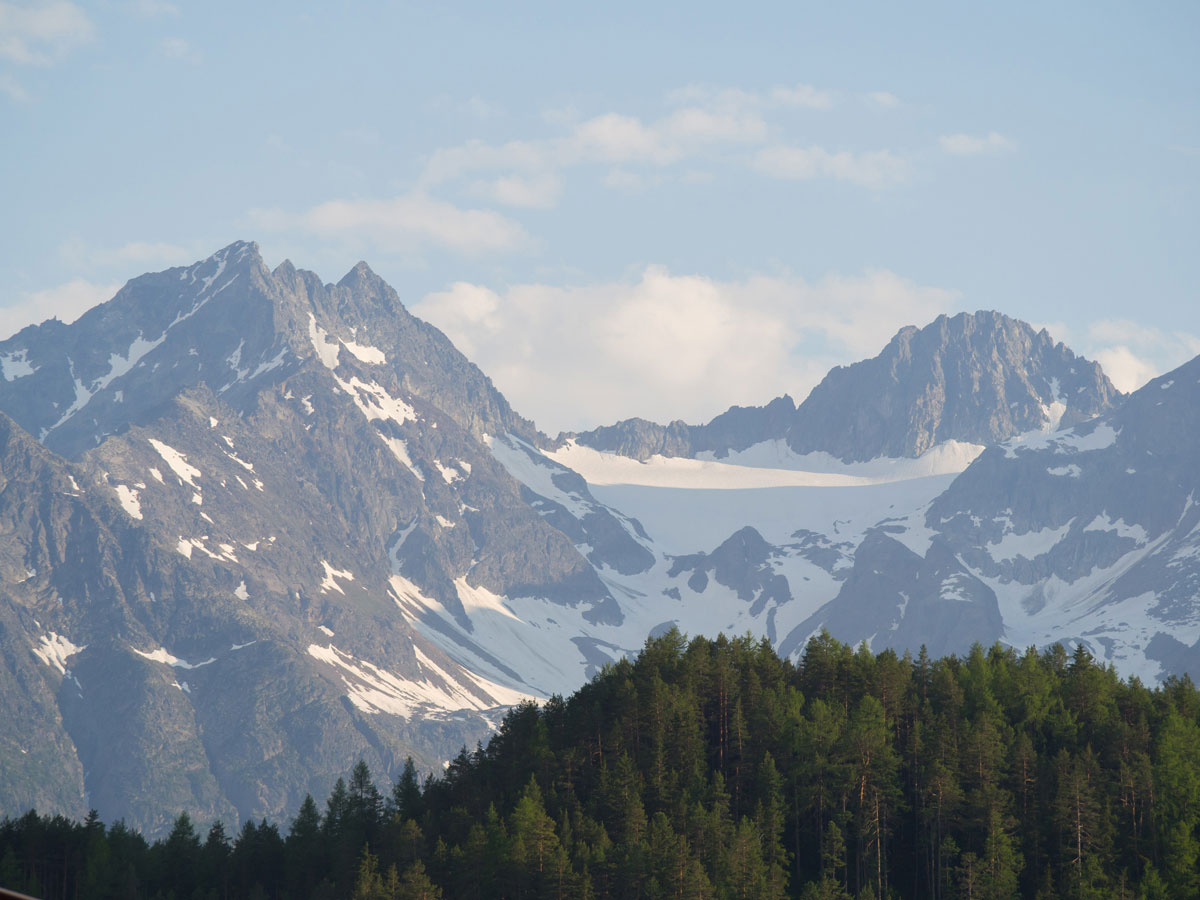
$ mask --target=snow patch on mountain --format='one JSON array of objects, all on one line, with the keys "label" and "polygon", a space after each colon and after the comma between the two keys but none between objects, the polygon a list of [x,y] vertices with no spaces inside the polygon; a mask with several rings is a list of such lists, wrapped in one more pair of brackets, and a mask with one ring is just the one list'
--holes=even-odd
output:
[{"label": "snow patch on mountain", "polygon": [[353,355],[361,361],[373,365],[382,365],[386,363],[386,356],[384,352],[372,346],[359,344],[351,340],[345,340],[341,342],[346,349]]},{"label": "snow patch on mountain", "polygon": [[38,369],[27,361],[28,348],[22,348],[7,354],[0,354],[0,376],[6,381],[11,381],[34,374]]},{"label": "snow patch on mountain", "polygon": [[408,421],[415,421],[417,417],[414,409],[400,398],[392,396],[387,390],[377,383],[364,381],[355,376],[345,381],[334,375],[334,379],[342,390],[350,396],[369,421],[385,419],[401,425]]},{"label": "snow patch on mountain", "polygon": [[86,649],[88,645],[77,645],[64,636],[52,631],[48,634],[40,637],[38,645],[32,648],[32,653],[46,664],[58,670],[61,674],[66,675],[69,670],[66,664],[72,656]]},{"label": "snow patch on mountain", "polygon": [[130,517],[140,520],[143,518],[138,491],[127,485],[121,484],[116,484],[114,488],[121,506]]},{"label": "snow patch on mountain", "polygon": [[418,712],[434,714],[466,710],[481,711],[521,702],[526,696],[476,676],[470,676],[466,686],[460,683],[414,646],[414,652],[418,664],[427,677],[421,681],[403,678],[366,660],[360,660],[331,644],[325,646],[311,644],[306,648],[309,655],[335,668],[340,676],[350,702],[360,711],[370,714],[386,713],[410,719]]},{"label": "snow patch on mountain", "polygon": [[1131,539],[1139,545],[1145,545],[1148,541],[1149,537],[1144,527],[1137,524],[1129,525],[1119,518],[1114,520],[1104,513],[1099,515],[1084,527],[1083,531],[1096,531],[1116,533],[1120,537]]},{"label": "snow patch on mountain", "polygon": [[439,460],[434,460],[433,464],[447,484],[453,484],[454,482],[463,478],[463,473],[458,469],[461,464],[456,461],[452,461],[450,466],[446,466]]},{"label": "snow patch on mountain", "polygon": [[[186,456],[172,447],[154,438],[147,438],[149,442],[158,454],[182,482],[197,490],[199,486],[195,484],[195,479],[202,476],[202,472],[197,468],[188,464]],[[156,471],[152,469],[152,474]]]},{"label": "snow patch on mountain", "polygon": [[189,669],[195,669],[217,662],[215,657],[196,663],[190,663],[178,657],[161,647],[148,652],[141,651],[131,646],[134,653],[148,660],[163,663],[175,668]]},{"label": "snow patch on mountain", "polygon": [[[1018,451],[1036,451],[1050,449],[1059,454],[1069,454],[1091,452],[1107,449],[1115,443],[1119,435],[1119,430],[1114,428],[1107,422],[1102,421],[1093,424],[1089,423],[1063,432],[1029,432],[1003,444],[1006,458],[1016,458]],[[1080,433],[1084,428],[1088,428],[1087,433]]]},{"label": "snow patch on mountain", "polygon": [[1035,531],[1016,533],[1011,530],[1006,530],[1002,537],[989,543],[989,554],[996,562],[1010,562],[1020,557],[1031,560],[1047,553],[1067,535],[1074,519],[1059,527],[1049,527]]},{"label": "snow patch on mountain", "polygon": [[1053,476],[1079,478],[1083,472],[1077,464],[1071,464],[1063,467],[1053,467],[1048,469],[1047,473]]},{"label": "snow patch on mountain", "polygon": [[343,588],[333,579],[338,578],[348,581],[354,581],[354,576],[350,570],[339,570],[330,565],[328,561],[321,559],[321,565],[325,573],[320,586],[321,593],[328,593],[334,591],[345,596]]},{"label": "snow patch on mountain", "polygon": [[466,576],[461,576],[453,581],[460,601],[469,618],[484,611],[520,621],[508,606],[504,597],[496,594],[483,587],[472,586],[467,581]]},{"label": "snow patch on mountain", "polygon": [[380,433],[381,439],[396,458],[400,462],[420,481],[426,480],[424,474],[414,463],[409,455],[406,442],[401,439]]},{"label": "snow patch on mountain", "polygon": [[337,368],[340,349],[340,343],[335,339],[331,339],[327,332],[318,325],[313,314],[309,312],[309,337],[317,357],[324,366],[332,371]]}]

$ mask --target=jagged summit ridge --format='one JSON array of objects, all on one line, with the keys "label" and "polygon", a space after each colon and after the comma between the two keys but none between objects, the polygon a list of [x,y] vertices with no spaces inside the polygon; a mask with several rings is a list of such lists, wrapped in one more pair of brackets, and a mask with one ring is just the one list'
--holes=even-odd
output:
[{"label": "jagged summit ridge", "polygon": [[1111,408],[1120,396],[1096,363],[1078,357],[1046,332],[996,312],[984,311],[940,317],[922,329],[911,325],[900,330],[877,357],[831,370],[798,407],[785,395],[762,407],[733,407],[706,425],[692,426],[679,421],[663,426],[643,420],[628,420],[580,434],[560,435],[586,446],[643,460],[653,455],[691,457],[709,453],[719,459],[763,441],[780,439],[798,454],[824,452],[849,463],[881,458],[916,457],[949,440],[987,446],[1023,433],[1082,422]]},{"label": "jagged summit ridge", "polygon": [[885,457],[915,457],[948,440],[988,445],[1028,432],[1083,422],[1111,408],[1119,395],[1097,364],[1078,357],[1061,343],[1024,322],[990,311],[940,316],[925,328],[908,327],[900,331],[876,358],[833,369],[801,404],[787,438],[790,447],[800,453],[822,450],[848,461]]},{"label": "jagged summit ridge", "polygon": [[335,285],[324,284],[318,276],[285,262],[271,272],[265,267],[256,243],[237,241],[198,263],[134,278],[111,299],[67,326],[53,321],[28,328],[0,344],[0,358],[21,361],[0,383],[0,407],[50,448],[73,458],[132,423],[145,422],[178,392],[203,385],[239,408],[253,401],[263,378],[277,383],[315,359],[328,367],[372,365],[389,368],[399,388],[431,400],[475,434],[513,432],[543,443],[533,424],[519,418],[483,373],[458,353],[441,332],[409,314],[394,291],[361,261]]}]

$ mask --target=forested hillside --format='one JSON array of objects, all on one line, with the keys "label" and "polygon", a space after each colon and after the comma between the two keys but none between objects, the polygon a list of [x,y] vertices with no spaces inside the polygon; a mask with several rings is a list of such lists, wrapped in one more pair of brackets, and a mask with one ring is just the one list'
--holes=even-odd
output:
[{"label": "forested hillside", "polygon": [[1085,650],[1017,653],[1001,646],[934,661],[852,649],[823,635],[811,641],[798,668],[751,638],[687,641],[675,631],[648,642],[639,658],[610,666],[569,699],[514,708],[487,746],[464,752],[423,785],[411,763],[391,791],[379,791],[363,763],[327,799],[323,812],[309,797],[284,834],[273,823],[248,823],[233,837],[217,822],[203,837],[183,815],[169,838],[152,846],[123,826],[26,816],[0,824],[0,883],[44,897],[542,898],[1131,897],[1183,897],[1200,895],[1200,696],[1187,678],[1150,689],[1097,664]]}]

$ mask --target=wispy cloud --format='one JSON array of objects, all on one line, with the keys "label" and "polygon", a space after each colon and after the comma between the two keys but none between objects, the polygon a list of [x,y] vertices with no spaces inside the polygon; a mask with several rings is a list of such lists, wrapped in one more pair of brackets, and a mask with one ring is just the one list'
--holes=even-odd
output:
[{"label": "wispy cloud", "polygon": [[677,104],[687,104],[727,110],[731,109],[796,108],[820,110],[831,109],[835,104],[835,94],[807,84],[799,83],[794,85],[779,85],[764,91],[749,91],[741,89],[695,84],[672,91],[668,96],[668,101]]},{"label": "wispy cloud", "polygon": [[29,94],[23,86],[14,78],[8,75],[0,74],[0,93],[4,94],[14,101],[20,103],[28,102],[31,98]]},{"label": "wispy cloud", "polygon": [[1098,360],[1117,389],[1127,392],[1136,390],[1152,379],[1179,366],[1200,354],[1200,337],[1184,331],[1171,331],[1142,325],[1128,320],[1108,319],[1095,322],[1089,326],[1083,342],[1085,355]]},{"label": "wispy cloud", "polygon": [[804,180],[827,178],[844,181],[868,188],[879,189],[891,187],[907,181],[910,176],[910,165],[906,160],[887,150],[856,153],[848,151],[832,152],[818,146],[802,147],[778,145],[762,149],[754,158],[754,167],[761,173],[781,179]]},{"label": "wispy cloud", "polygon": [[133,267],[149,268],[185,264],[205,255],[206,245],[200,242],[193,242],[187,246],[163,242],[132,241],[116,247],[101,247],[89,244],[79,239],[70,239],[58,247],[58,255],[65,265],[77,270],[116,269],[124,270]]},{"label": "wispy cloud", "polygon": [[0,307],[0,339],[5,339],[28,325],[37,324],[53,317],[69,323],[94,306],[111,298],[120,287],[119,283],[102,284],[80,279],[76,279],[61,285],[38,291],[24,293],[11,305]]},{"label": "wispy cloud", "polygon": [[[677,180],[670,167],[715,163],[750,169],[772,177],[799,180],[828,178],[875,189],[901,184],[910,177],[910,162],[891,150],[831,150],[817,144],[805,147],[790,146],[778,141],[779,124],[768,120],[784,109],[825,110],[835,106],[836,95],[805,83],[756,91],[692,84],[667,95],[668,111],[654,119],[612,111],[584,118],[572,107],[547,113],[545,121],[560,134],[546,138],[493,143],[475,140],[436,151],[429,157],[419,183],[427,189],[491,171],[500,175],[497,181],[472,183],[477,196],[486,185],[485,196],[513,205],[551,205],[557,200],[557,191],[537,191],[537,203],[501,200],[498,190],[522,187],[528,180],[557,178],[544,184],[560,184],[565,171],[580,166],[608,166],[603,184],[625,192]],[[883,105],[898,103],[893,94],[872,93],[873,102]],[[510,191],[519,199],[523,191]]]},{"label": "wispy cloud", "polygon": [[194,64],[201,62],[202,54],[185,39],[178,37],[167,37],[159,41],[158,48],[160,53],[166,58]]},{"label": "wispy cloud", "polygon": [[833,97],[829,92],[816,89],[809,85],[799,84],[792,87],[777,87],[769,93],[769,102],[776,105],[813,109],[828,109],[834,105]]},{"label": "wispy cloud", "polygon": [[526,208],[553,208],[557,203],[562,191],[562,178],[554,174],[542,174],[526,177],[514,175],[504,176],[493,180],[477,182],[475,186],[475,193],[501,205]]},{"label": "wispy cloud", "polygon": [[126,10],[140,17],[148,19],[152,18],[175,17],[181,15],[178,6],[165,0],[130,0],[123,5]]},{"label": "wispy cloud", "polygon": [[60,61],[77,48],[93,40],[96,31],[86,12],[79,6],[65,0],[19,4],[0,0],[0,58],[22,65],[48,66]]},{"label": "wispy cloud", "polygon": [[1017,149],[1014,141],[997,132],[993,131],[983,136],[974,136],[962,133],[939,136],[939,143],[943,151],[956,155],[975,155],[991,153],[1009,152]]},{"label": "wispy cloud", "polygon": [[334,200],[319,204],[301,213],[291,213],[276,209],[255,209],[248,214],[251,225],[271,231],[300,233],[325,238],[338,238],[355,244],[388,252],[408,253],[433,247],[447,249],[466,255],[525,249],[533,243],[520,224],[494,211],[481,209],[464,209],[422,193],[414,193],[383,200]]},{"label": "wispy cloud", "polygon": [[484,368],[516,406],[549,430],[585,428],[633,415],[665,421],[681,417],[698,423],[734,404],[763,403],[786,391],[800,400],[831,367],[876,354],[902,325],[921,323],[958,306],[957,294],[915,284],[885,270],[851,276],[831,275],[812,284],[800,278],[755,276],[742,281],[721,281],[648,267],[633,279],[587,285],[520,284],[501,291],[463,281],[422,299],[412,310],[446,332],[465,353]]},{"label": "wispy cloud", "polygon": [[901,103],[900,99],[895,94],[885,91],[875,91],[865,95],[866,100],[873,105],[881,108],[888,109],[899,107]]},{"label": "wispy cloud", "polygon": [[639,117],[610,112],[572,123],[565,135],[541,140],[521,140],[498,144],[474,141],[434,152],[426,167],[421,181],[428,186],[436,185],[473,173],[488,171],[503,171],[545,174],[584,164],[644,164],[660,166],[676,163],[705,146],[760,143],[767,135],[766,125],[756,112],[732,111],[689,106],[677,109],[655,121],[645,122]]}]

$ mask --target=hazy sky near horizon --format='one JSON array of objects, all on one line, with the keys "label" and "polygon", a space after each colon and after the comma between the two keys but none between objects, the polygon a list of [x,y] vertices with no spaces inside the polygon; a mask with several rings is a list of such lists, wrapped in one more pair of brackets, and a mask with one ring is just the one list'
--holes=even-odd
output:
[{"label": "hazy sky near horizon", "polygon": [[237,239],[258,240],[268,266],[287,258],[332,282],[364,258],[417,314],[439,326],[544,430],[582,428],[629,416],[704,421],[734,403],[763,403],[786,391],[800,400],[829,367],[874,355],[898,328],[962,310],[995,309],[1034,323],[1101,364],[1126,391],[1200,353],[1200,11],[1198,3],[830,4],[431,4],[0,0],[0,338],[53,314],[69,321],[141,272],[192,262]]}]

